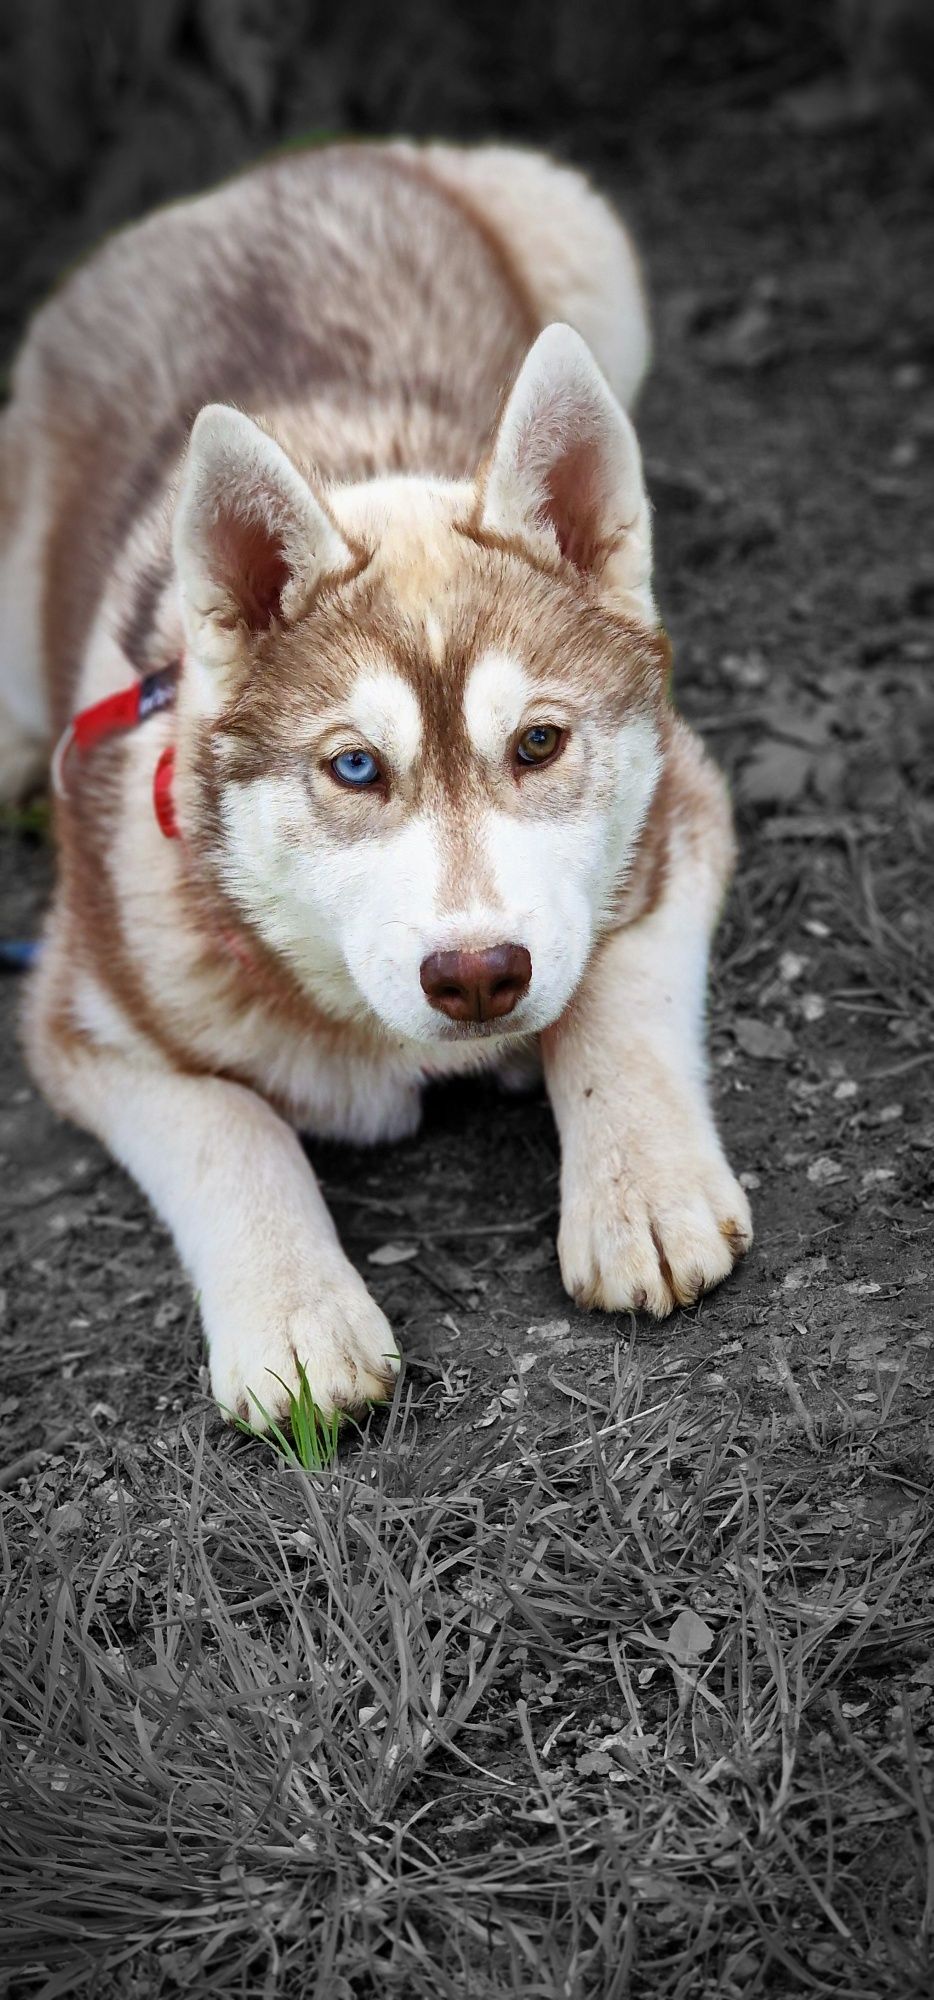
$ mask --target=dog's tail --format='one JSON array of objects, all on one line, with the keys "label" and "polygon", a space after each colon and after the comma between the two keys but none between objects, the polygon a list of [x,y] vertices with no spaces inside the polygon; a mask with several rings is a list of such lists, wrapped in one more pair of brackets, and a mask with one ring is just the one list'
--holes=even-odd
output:
[{"label": "dog's tail", "polygon": [[651,358],[648,308],[637,256],[623,221],[582,173],[531,151],[496,145],[468,149],[434,143],[418,151],[423,164],[498,235],[543,325],[558,319],[572,325],[582,334],[624,408],[631,408]]}]

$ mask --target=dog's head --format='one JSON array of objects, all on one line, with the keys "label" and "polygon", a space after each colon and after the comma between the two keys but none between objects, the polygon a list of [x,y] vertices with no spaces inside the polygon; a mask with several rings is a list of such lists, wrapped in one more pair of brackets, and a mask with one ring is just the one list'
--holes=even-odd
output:
[{"label": "dog's head", "polygon": [[550,326],[535,343],[506,402],[488,463],[475,483],[396,477],[325,489],[306,479],[271,435],[242,414],[214,405],[195,422],[175,517],[175,557],[188,644],[181,720],[189,746],[186,804],[190,824],[230,897],[319,1002],[338,1017],[375,1019],[392,1035],[423,1043],[543,1029],[569,1004],[629,864],[656,783],[667,652],[651,601],[649,516],[634,433],[583,343],[568,327]]}]

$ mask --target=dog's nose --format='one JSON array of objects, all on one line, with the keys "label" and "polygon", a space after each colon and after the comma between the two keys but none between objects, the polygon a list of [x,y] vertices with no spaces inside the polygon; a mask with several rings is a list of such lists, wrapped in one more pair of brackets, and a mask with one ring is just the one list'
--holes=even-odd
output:
[{"label": "dog's nose", "polygon": [[513,944],[502,944],[483,951],[459,950],[430,954],[420,967],[420,983],[430,1005],[453,1020],[480,1022],[508,1015],[528,989],[532,974],[531,958],[527,948]]}]

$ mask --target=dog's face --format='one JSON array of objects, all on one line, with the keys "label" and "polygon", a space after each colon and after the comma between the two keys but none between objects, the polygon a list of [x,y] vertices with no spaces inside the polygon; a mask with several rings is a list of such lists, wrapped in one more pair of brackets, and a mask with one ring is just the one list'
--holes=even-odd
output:
[{"label": "dog's face", "polygon": [[637,450],[629,427],[576,335],[554,327],[537,341],[507,404],[489,465],[478,486],[398,478],[315,494],[278,446],[244,416],[213,408],[196,425],[176,518],[176,556],[189,639],[183,715],[200,747],[189,793],[194,829],[232,899],[320,1002],[340,1018],[375,1018],[390,1035],[425,1044],[538,1031],[557,1020],[574,994],[608,907],[626,871],[656,783],[665,655],[648,592],[649,532]]}]

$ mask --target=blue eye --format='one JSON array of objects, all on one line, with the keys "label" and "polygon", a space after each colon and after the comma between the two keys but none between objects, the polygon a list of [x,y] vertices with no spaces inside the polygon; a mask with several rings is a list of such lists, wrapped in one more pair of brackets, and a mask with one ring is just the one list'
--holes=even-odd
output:
[{"label": "blue eye", "polygon": [[360,789],[372,786],[379,781],[381,774],[375,759],[370,753],[362,749],[356,749],[343,752],[331,760],[330,769],[337,780],[344,785]]}]

